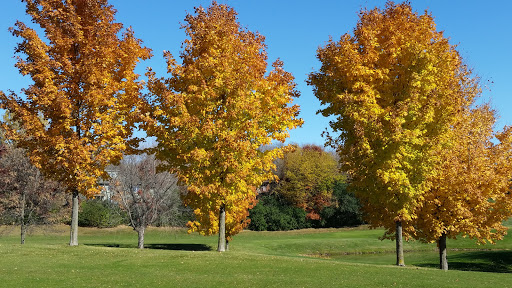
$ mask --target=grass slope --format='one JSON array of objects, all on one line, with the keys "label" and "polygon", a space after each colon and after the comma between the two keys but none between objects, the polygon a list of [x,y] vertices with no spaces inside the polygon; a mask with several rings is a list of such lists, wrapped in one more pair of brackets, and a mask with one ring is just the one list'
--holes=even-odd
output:
[{"label": "grass slope", "polygon": [[[474,272],[453,270],[446,272],[428,267],[437,267],[437,253],[434,245],[428,245],[417,242],[407,243],[405,248],[416,252],[405,253],[407,268],[394,267],[393,241],[378,241],[382,231],[359,228],[345,229],[306,230],[283,232],[254,232],[246,231],[236,236],[230,245],[231,251],[224,253],[215,253],[216,238],[188,234],[183,230],[150,228],[146,237],[148,250],[136,250],[136,233],[128,228],[104,229],[80,229],[79,236],[80,247],[70,247],[66,245],[68,241],[67,227],[58,227],[49,232],[39,231],[28,237],[25,245],[17,244],[19,240],[14,230],[0,237],[0,287],[243,287],[373,287],[512,287],[512,279],[508,273]],[[459,249],[480,249],[472,251],[449,252],[450,268],[465,270],[469,268],[479,271],[510,272],[512,256],[508,249],[512,248],[511,238],[508,238],[496,245],[476,246],[473,241],[465,240],[449,241],[448,247]],[[480,248],[499,249],[486,251]]]}]

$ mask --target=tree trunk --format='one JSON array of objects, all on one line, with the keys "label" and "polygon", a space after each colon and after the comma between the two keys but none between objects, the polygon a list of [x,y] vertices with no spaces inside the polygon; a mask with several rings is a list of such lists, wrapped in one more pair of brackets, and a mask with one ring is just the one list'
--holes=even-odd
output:
[{"label": "tree trunk", "polygon": [[145,229],[144,227],[140,227],[136,230],[138,233],[138,248],[140,249],[144,249],[144,237]]},{"label": "tree trunk", "polygon": [[71,223],[70,242],[69,246],[77,246],[78,244],[78,220],[79,200],[79,194],[77,190],[74,190],[72,196],[72,216]]},{"label": "tree trunk", "polygon": [[26,195],[24,191],[22,192],[21,207],[20,216],[21,234],[21,244],[25,244],[26,229],[25,220],[25,213],[26,199]]},{"label": "tree trunk", "polygon": [[399,266],[405,266],[403,250],[402,228],[402,224],[401,221],[396,221],[396,254],[397,258],[396,265]]},{"label": "tree trunk", "polygon": [[25,244],[25,239],[27,228],[26,224],[22,222],[21,227],[21,244]]},{"label": "tree trunk", "polygon": [[229,251],[229,240],[226,240],[226,251]]},{"label": "tree trunk", "polygon": [[440,261],[440,269],[447,271],[448,269],[447,255],[446,242],[447,238],[446,233],[443,233],[439,239],[438,242],[439,251]]},{"label": "tree trunk", "polygon": [[226,250],[226,243],[225,230],[226,232],[225,223],[226,217],[225,208],[225,204],[222,204],[219,211],[219,232],[218,247],[217,251],[220,252],[225,252]]}]

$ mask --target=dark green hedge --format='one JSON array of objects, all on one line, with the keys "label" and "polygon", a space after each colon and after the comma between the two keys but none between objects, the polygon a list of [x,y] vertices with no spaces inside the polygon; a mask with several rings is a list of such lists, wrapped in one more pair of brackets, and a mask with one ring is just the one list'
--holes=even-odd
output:
[{"label": "dark green hedge", "polygon": [[308,228],[310,224],[306,221],[306,212],[299,208],[292,206],[287,203],[276,194],[272,194],[270,195],[265,195],[260,197],[258,203],[250,212],[249,218],[251,219],[249,226],[249,230],[260,231],[275,231]]},{"label": "dark green hedge", "polygon": [[321,220],[311,220],[306,218],[307,213],[303,210],[288,203],[276,193],[260,195],[258,204],[251,210],[249,217],[251,221],[248,228],[254,231],[273,231],[301,229],[314,227],[315,228],[320,228],[356,226],[363,224],[359,201],[353,194],[347,191],[345,183],[339,182],[335,184],[332,200],[330,205],[323,208],[320,213]]}]

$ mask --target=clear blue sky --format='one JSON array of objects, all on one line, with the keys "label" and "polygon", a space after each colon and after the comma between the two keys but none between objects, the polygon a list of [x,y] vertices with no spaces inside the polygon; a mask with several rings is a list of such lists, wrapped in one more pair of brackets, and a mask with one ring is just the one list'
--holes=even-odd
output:
[{"label": "clear blue sky", "polygon": [[[343,34],[353,30],[357,22],[360,8],[384,7],[385,0],[317,0],[313,1],[299,0],[237,0],[223,0],[217,2],[229,4],[238,12],[239,22],[249,30],[256,31],[265,36],[270,62],[280,57],[284,62],[286,70],[295,76],[302,97],[296,101],[301,107],[301,116],[305,122],[304,126],[291,132],[290,142],[301,144],[324,144],[320,134],[328,125],[328,119],[316,114],[320,106],[310,87],[304,82],[308,74],[320,66],[316,58],[316,49],[326,43],[330,36],[337,40]],[[512,1],[500,0],[479,1],[475,0],[434,1],[411,1],[413,8],[421,13],[426,9],[434,15],[438,30],[445,31],[445,36],[449,37],[452,44],[458,44],[458,50],[466,61],[482,79],[482,83],[486,88],[483,99],[492,103],[501,116],[496,128],[500,129],[505,125],[512,125],[512,114],[510,110],[512,106],[512,19],[509,14],[512,9]],[[139,64],[138,73],[143,74],[146,66],[151,66],[159,75],[164,76],[165,63],[162,57],[162,51],[167,50],[177,57],[186,36],[180,26],[188,12],[192,14],[194,6],[208,6],[211,1],[201,0],[173,1],[164,0],[109,0],[118,11],[116,19],[127,27],[132,26],[138,38],[142,39],[145,45],[153,50],[153,59]],[[20,76],[14,67],[13,50],[18,40],[7,31],[18,18],[28,25],[30,21],[24,13],[24,4],[17,0],[2,1],[0,12],[0,91],[12,90],[16,92],[30,83],[28,78]]]}]

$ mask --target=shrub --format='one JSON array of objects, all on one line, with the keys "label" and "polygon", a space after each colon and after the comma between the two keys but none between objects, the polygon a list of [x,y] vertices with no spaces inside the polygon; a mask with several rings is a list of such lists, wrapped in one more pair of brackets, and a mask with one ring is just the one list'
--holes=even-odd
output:
[{"label": "shrub", "polygon": [[193,210],[188,207],[185,207],[181,202],[181,199],[177,198],[178,201],[180,201],[176,207],[169,208],[166,212],[158,215],[156,221],[151,225],[158,227],[162,227],[166,226],[173,227],[186,227],[186,224],[190,221],[195,221]]},{"label": "shrub", "polygon": [[320,223],[320,227],[333,227],[335,228],[351,226],[355,226],[363,224],[361,208],[359,201],[354,194],[347,191],[347,184],[342,182],[336,182],[334,187],[333,196],[331,201],[331,205],[324,207],[320,214],[321,218]]},{"label": "shrub", "polygon": [[336,181],[334,185],[332,198],[329,206],[325,206],[320,212],[320,220],[306,218],[307,212],[300,208],[295,206],[287,201],[277,193],[260,195],[258,204],[254,208],[249,211],[251,221],[248,228],[254,231],[279,231],[308,228],[312,227],[319,228],[335,228],[360,225],[364,223],[362,219],[361,208],[358,200],[353,193],[347,191],[347,184],[341,181]]},{"label": "shrub", "polygon": [[264,195],[260,197],[257,205],[251,209],[249,217],[251,221],[248,228],[255,231],[281,231],[307,228],[311,226],[306,220],[306,212],[300,208],[292,206],[276,194],[272,194],[270,195]]},{"label": "shrub", "polygon": [[78,225],[82,227],[96,227],[100,228],[115,227],[121,224],[127,224],[127,218],[126,213],[123,212],[118,205],[108,200],[90,199],[82,202],[81,201],[81,205],[78,220]]}]

